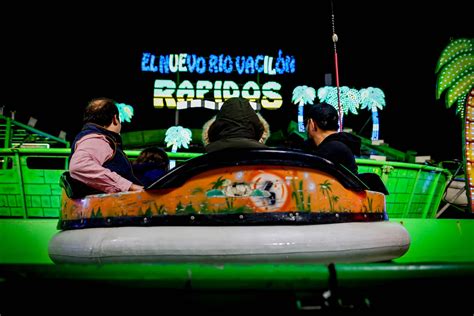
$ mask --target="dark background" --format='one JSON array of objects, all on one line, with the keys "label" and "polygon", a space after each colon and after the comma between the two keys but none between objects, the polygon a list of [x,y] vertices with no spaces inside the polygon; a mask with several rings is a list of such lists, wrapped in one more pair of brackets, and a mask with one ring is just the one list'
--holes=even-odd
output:
[{"label": "dark background", "polygon": [[[254,3],[231,3],[205,7],[192,7],[186,3],[174,8],[145,6],[138,8],[123,7],[114,12],[108,8],[76,8],[55,7],[53,13],[43,6],[26,10],[4,10],[1,24],[3,36],[1,41],[0,62],[2,80],[0,102],[5,114],[16,111],[16,120],[26,123],[31,115],[38,119],[37,128],[56,136],[62,130],[67,132],[67,139],[71,140],[80,129],[83,109],[91,98],[105,96],[134,106],[135,114],[131,122],[123,125],[123,132],[138,130],[166,128],[174,124],[174,111],[153,108],[153,85],[156,78],[169,78],[158,73],[144,73],[140,71],[142,51],[148,51],[155,54],[192,53],[204,56],[212,54],[277,56],[279,50],[296,57],[296,73],[268,78],[260,76],[260,83],[272,79],[281,83],[284,102],[280,111],[261,111],[273,130],[286,129],[290,119],[296,120],[297,106],[291,103],[292,88],[303,84],[317,88],[324,86],[324,74],[334,72],[330,0],[311,4],[261,5]],[[437,161],[461,158],[461,122],[454,108],[446,109],[443,100],[435,100],[436,77],[434,70],[439,56],[451,39],[473,36],[472,15],[473,4],[465,1],[451,1],[434,5],[403,1],[354,1],[348,2],[337,0],[334,4],[335,22],[338,44],[340,84],[359,89],[371,86],[381,88],[386,96],[386,108],[380,112],[380,138],[397,150],[416,150],[419,155],[430,155]],[[359,116],[345,116],[345,126],[369,138],[371,129],[370,112],[362,109]],[[214,112],[207,110],[180,111],[180,123],[186,127],[199,128]],[[232,80],[242,83],[257,79],[257,75],[237,76],[205,74],[200,80]]]}]

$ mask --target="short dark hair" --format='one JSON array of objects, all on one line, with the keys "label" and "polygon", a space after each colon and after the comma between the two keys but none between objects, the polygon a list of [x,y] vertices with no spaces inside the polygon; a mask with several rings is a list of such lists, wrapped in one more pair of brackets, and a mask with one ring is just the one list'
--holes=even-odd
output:
[{"label": "short dark hair", "polygon": [[102,97],[91,100],[88,104],[85,110],[83,121],[85,123],[94,123],[101,126],[107,126],[111,124],[115,114],[119,119],[119,112],[115,101],[111,99]]},{"label": "short dark hair", "polygon": [[324,103],[312,104],[306,105],[304,109],[304,117],[305,123],[309,118],[315,121],[319,128],[323,130],[338,130],[339,126],[339,121],[338,123],[339,118],[337,110],[332,105],[322,102]]},{"label": "short dark hair", "polygon": [[167,170],[168,170],[169,162],[169,158],[167,153],[162,148],[158,147],[148,147],[141,151],[139,155],[133,162],[133,164],[146,163],[153,162],[158,164]]}]

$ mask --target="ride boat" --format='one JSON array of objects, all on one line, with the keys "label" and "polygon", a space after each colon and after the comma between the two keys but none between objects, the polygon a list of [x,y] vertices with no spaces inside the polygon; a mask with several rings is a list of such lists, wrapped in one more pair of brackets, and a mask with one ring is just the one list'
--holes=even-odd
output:
[{"label": "ride boat", "polygon": [[284,149],[237,149],[206,154],[189,160],[163,176],[143,191],[91,195],[75,198],[67,180],[63,181],[61,209],[58,228],[62,230],[52,238],[49,244],[49,256],[56,263],[152,262],[369,262],[390,260],[402,256],[409,248],[410,238],[406,229],[399,223],[388,221],[385,197],[388,192],[376,174],[355,175],[325,159],[299,151]]}]

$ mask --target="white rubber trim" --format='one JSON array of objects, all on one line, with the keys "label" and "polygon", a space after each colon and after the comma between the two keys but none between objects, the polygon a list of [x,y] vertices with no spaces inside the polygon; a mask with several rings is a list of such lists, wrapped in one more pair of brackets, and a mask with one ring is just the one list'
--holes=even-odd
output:
[{"label": "white rubber trim", "polygon": [[63,231],[53,237],[49,245],[49,254],[52,260],[57,263],[146,262],[217,262],[222,263],[237,262],[369,262],[389,260],[402,256],[409,248],[410,240],[408,232],[401,224],[392,222],[371,222],[369,223],[349,223],[289,226],[201,226],[197,227],[181,226],[128,227],[108,228],[92,228]]}]

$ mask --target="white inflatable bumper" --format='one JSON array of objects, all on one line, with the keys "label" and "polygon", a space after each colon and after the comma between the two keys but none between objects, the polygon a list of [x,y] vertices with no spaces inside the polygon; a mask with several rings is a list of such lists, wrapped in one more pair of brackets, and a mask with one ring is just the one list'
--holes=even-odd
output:
[{"label": "white inflatable bumper", "polygon": [[180,263],[195,262],[206,263],[261,262],[276,263],[280,262],[309,263],[349,262],[372,262],[389,260],[402,256],[409,248],[410,238],[406,229],[397,222],[384,222],[348,223],[290,226],[169,226],[100,228],[92,228],[63,231],[53,237],[49,245],[49,255],[55,263],[104,263],[109,262],[120,263],[133,262]]}]

